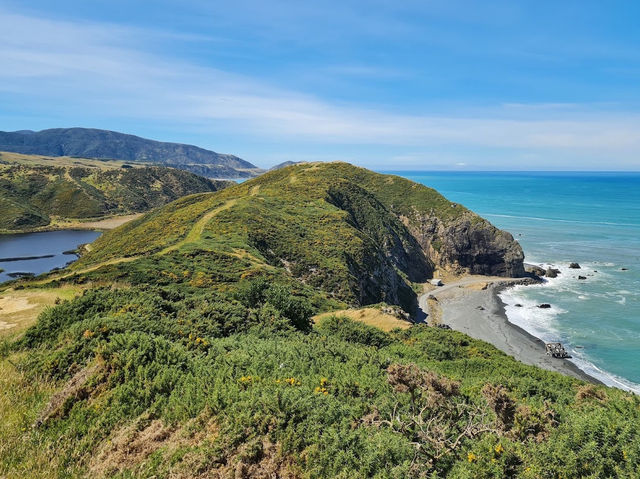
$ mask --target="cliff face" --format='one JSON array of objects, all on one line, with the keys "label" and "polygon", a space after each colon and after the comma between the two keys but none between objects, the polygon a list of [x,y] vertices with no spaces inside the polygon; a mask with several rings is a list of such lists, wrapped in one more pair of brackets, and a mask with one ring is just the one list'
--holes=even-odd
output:
[{"label": "cliff face", "polygon": [[465,214],[458,218],[445,222],[434,216],[417,214],[412,221],[404,218],[405,223],[425,252],[439,268],[459,274],[464,273],[511,277],[519,277],[525,274],[523,262],[524,254],[521,247],[508,232],[498,229],[485,220],[475,215]]}]

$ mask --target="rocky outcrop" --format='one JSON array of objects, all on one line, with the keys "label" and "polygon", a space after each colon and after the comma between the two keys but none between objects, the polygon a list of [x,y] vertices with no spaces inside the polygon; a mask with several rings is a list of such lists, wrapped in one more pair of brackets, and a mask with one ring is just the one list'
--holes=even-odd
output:
[{"label": "rocky outcrop", "polygon": [[458,273],[463,273],[489,275],[509,277],[521,277],[525,275],[524,262],[524,254],[520,246],[510,233],[498,229],[485,220],[470,212],[449,221],[444,221],[437,217],[423,216],[414,221],[407,221],[409,228],[433,261],[439,268]]},{"label": "rocky outcrop", "polygon": [[546,272],[546,270],[540,266],[528,264],[525,264],[525,272],[532,275],[540,277],[545,276]]},{"label": "rocky outcrop", "polygon": [[560,270],[553,268],[549,267],[546,271],[546,277],[549,278],[558,278],[556,277],[560,274]]}]

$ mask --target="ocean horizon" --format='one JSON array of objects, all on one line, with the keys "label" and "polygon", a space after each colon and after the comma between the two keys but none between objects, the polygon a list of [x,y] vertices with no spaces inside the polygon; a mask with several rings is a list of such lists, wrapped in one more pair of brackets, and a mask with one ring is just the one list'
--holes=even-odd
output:
[{"label": "ocean horizon", "polygon": [[[542,340],[562,342],[572,355],[572,361],[583,370],[606,384],[640,393],[640,305],[640,172],[496,171],[383,171],[404,177],[436,189],[450,200],[461,204],[492,222],[495,226],[510,232],[523,248],[526,263],[555,267],[562,272],[556,279],[546,279],[542,285],[513,287],[500,294],[509,320]],[[579,262],[581,269],[569,269],[570,262]],[[551,303],[551,309],[538,309],[540,303]]]}]

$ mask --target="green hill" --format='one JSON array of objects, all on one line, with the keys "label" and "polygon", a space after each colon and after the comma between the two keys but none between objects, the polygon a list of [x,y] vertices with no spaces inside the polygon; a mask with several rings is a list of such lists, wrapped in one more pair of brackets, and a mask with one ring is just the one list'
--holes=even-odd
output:
[{"label": "green hill", "polygon": [[398,302],[410,309],[414,283],[430,276],[434,268],[474,271],[518,272],[523,254],[511,237],[457,204],[453,205],[435,191],[401,179],[339,163],[295,165],[215,193],[188,195],[102,236],[71,269],[17,284],[24,288],[52,287],[72,283],[84,293],[43,311],[36,324],[23,334],[0,343],[0,477],[235,478],[579,478],[638,477],[640,470],[640,398],[630,393],[591,384],[517,362],[491,346],[458,333],[420,325],[385,332],[344,317],[326,316],[314,325],[311,316],[322,311],[379,301]]},{"label": "green hill", "polygon": [[21,231],[54,226],[58,221],[80,220],[141,212],[163,205],[182,196],[194,193],[215,191],[232,183],[210,180],[183,171],[159,167],[130,167],[124,163],[74,158],[62,158],[40,157],[0,152],[0,207],[3,213],[0,218],[0,231]]},{"label": "green hill", "polygon": [[[416,297],[412,284],[426,282],[436,268],[465,272],[522,276],[522,250],[510,235],[497,229],[462,206],[453,204],[433,190],[398,177],[378,174],[343,163],[325,164],[305,164],[277,170],[215,194],[204,194],[183,198],[101,237],[90,252],[73,266],[77,271],[108,261],[126,257],[136,259],[123,266],[109,266],[111,270],[126,269],[128,275],[136,267],[145,282],[162,280],[162,271],[171,269],[170,264],[190,266],[196,261],[203,281],[219,284],[237,281],[240,275],[249,276],[266,272],[296,280],[335,299],[356,305],[384,302],[402,305],[407,311],[414,312]],[[225,272],[218,271],[218,258],[229,264]]]}]

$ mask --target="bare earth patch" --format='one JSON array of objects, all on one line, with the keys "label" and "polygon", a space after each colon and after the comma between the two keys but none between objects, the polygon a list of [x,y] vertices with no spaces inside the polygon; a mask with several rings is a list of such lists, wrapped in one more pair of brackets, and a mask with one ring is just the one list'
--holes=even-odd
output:
[{"label": "bare earth patch", "polygon": [[54,226],[61,229],[77,229],[100,230],[107,230],[114,229],[132,220],[140,217],[143,213],[137,213],[135,214],[110,217],[94,221],[54,221],[53,227]]}]

